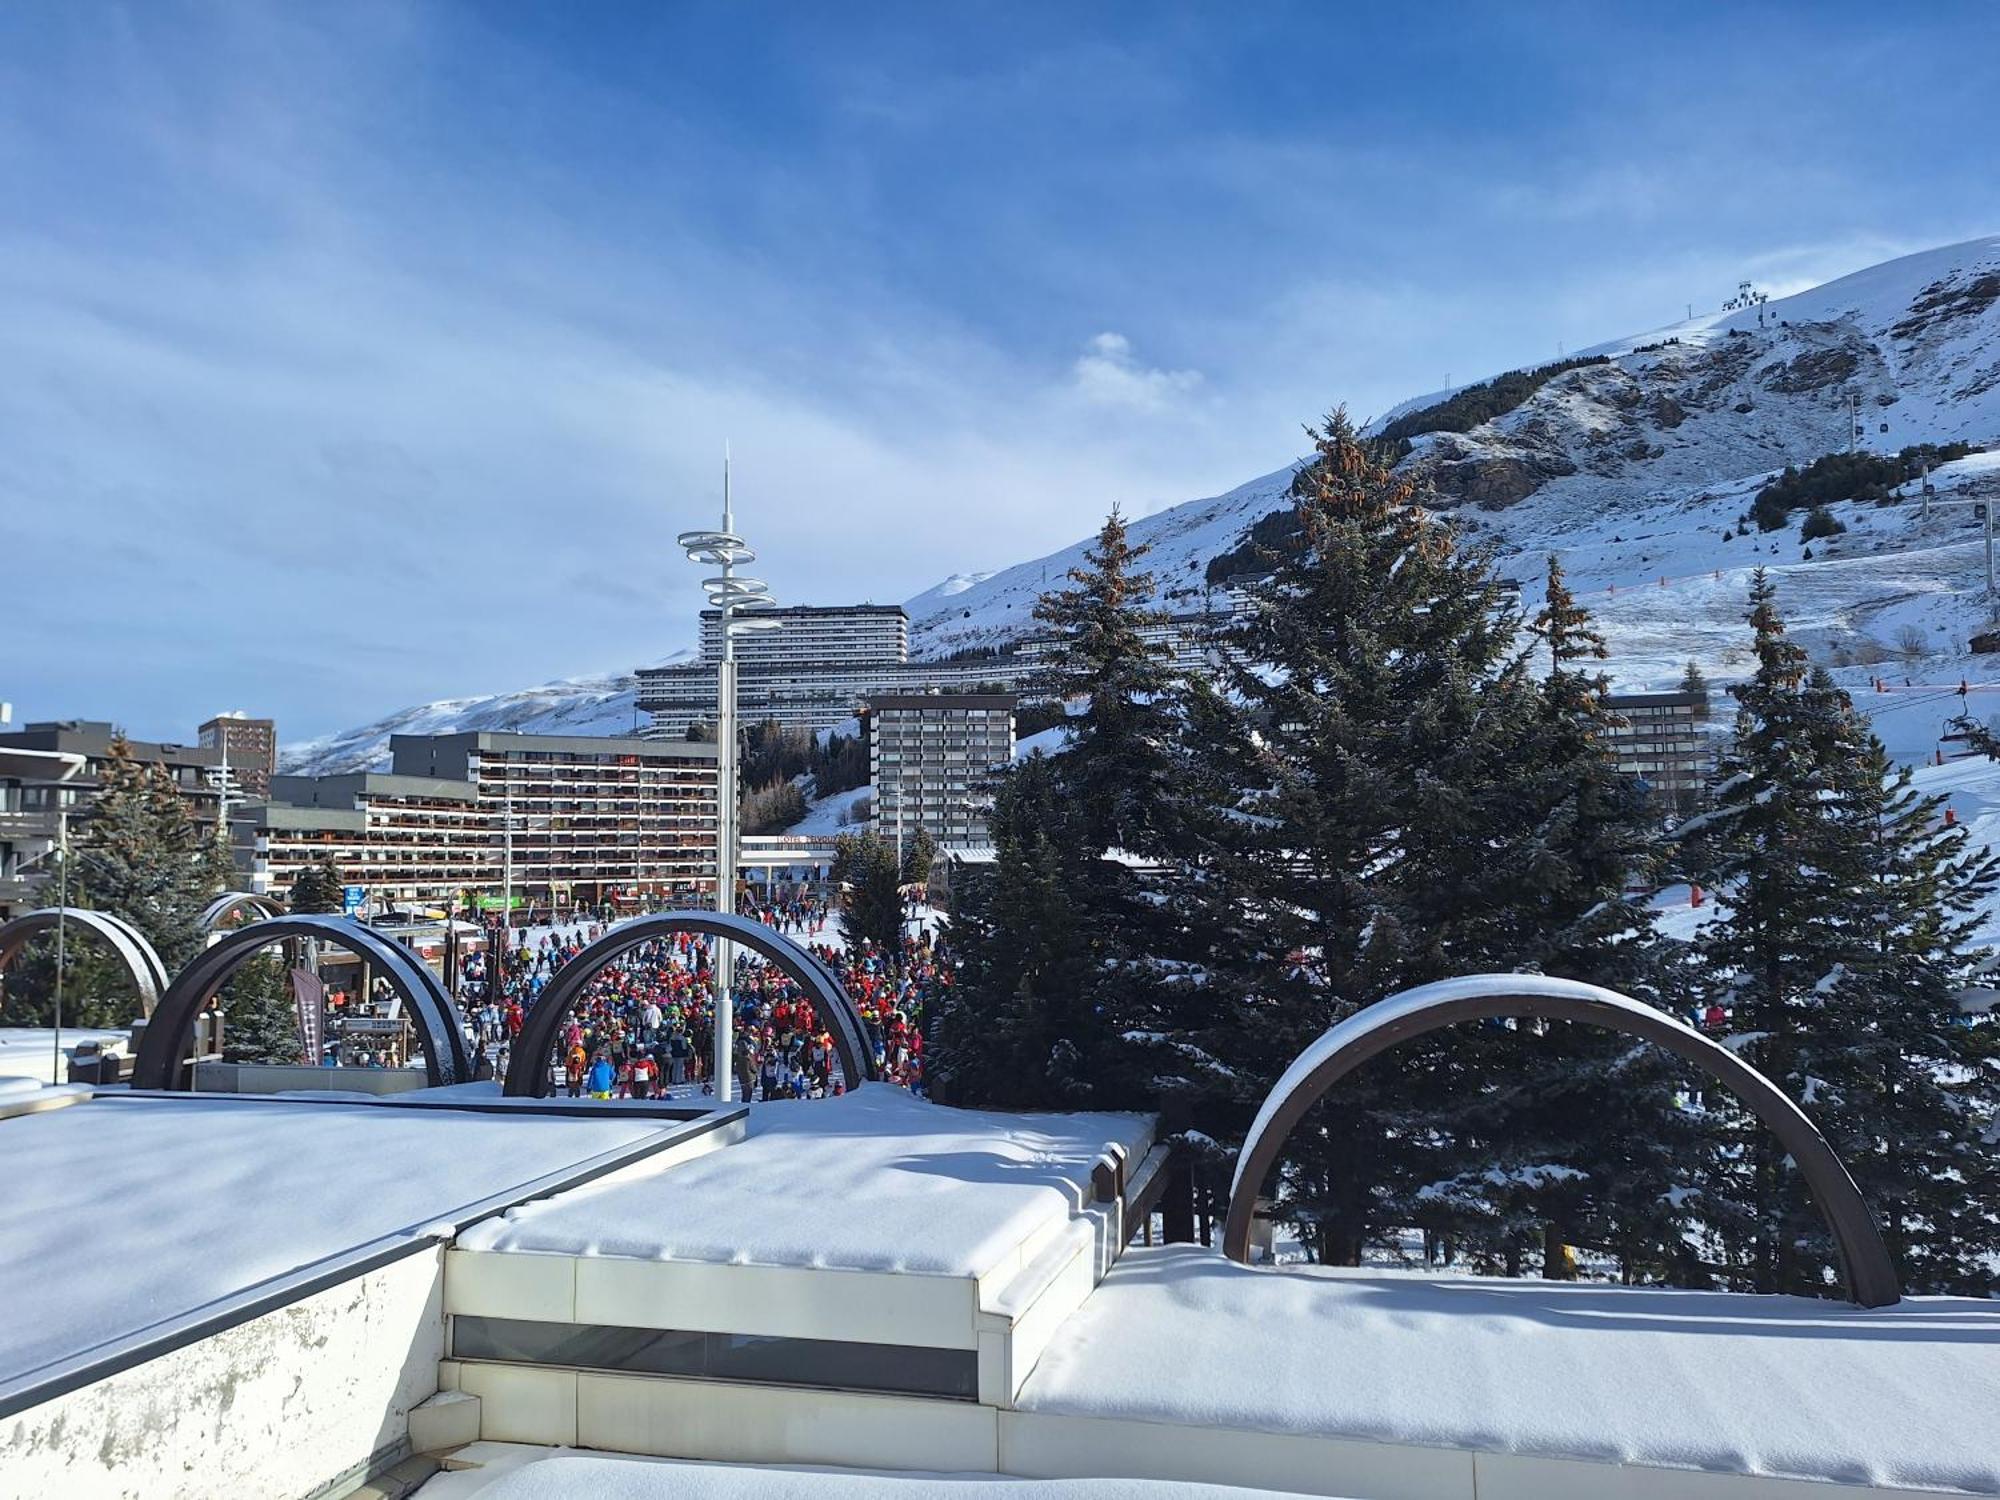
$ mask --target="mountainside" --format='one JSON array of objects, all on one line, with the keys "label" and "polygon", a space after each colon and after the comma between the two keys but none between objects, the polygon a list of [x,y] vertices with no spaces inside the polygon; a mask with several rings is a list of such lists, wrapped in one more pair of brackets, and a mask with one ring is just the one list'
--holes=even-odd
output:
[{"label": "mountainside", "polygon": [[[1467,386],[1413,398],[1373,422],[1370,431],[1407,449],[1401,466],[1424,477],[1472,534],[1493,544],[1532,611],[1551,550],[1598,617],[1614,653],[1608,668],[1626,689],[1670,685],[1692,658],[1722,681],[1742,674],[1748,637],[1741,618],[1750,569],[1771,569],[1793,630],[1853,686],[1887,675],[1944,687],[1868,703],[1893,751],[1924,759],[1961,676],[1975,683],[1973,708],[1989,712],[1975,684],[1998,671],[1966,655],[1969,637],[1986,625],[1983,536],[1970,501],[2000,498],[2000,452],[1975,453],[1935,468],[1933,504],[1926,518],[1914,483],[1898,487],[1892,506],[1837,498],[1827,509],[1846,531],[1809,542],[1799,534],[1803,510],[1767,533],[1749,518],[1758,491],[1781,471],[1848,448],[1889,456],[1911,444],[1961,442],[2000,450],[2000,236],[1907,255],[1784,299],[1758,300]],[[632,678],[619,676],[552,683],[514,693],[420,705],[353,731],[286,748],[287,769],[330,771],[385,765],[389,733],[481,728],[612,734],[633,728]],[[1133,523],[1134,540],[1149,543],[1159,605],[1196,611],[1241,557],[1249,528],[1286,507],[1289,466],[1211,498],[1186,501]],[[992,573],[958,573],[909,600],[912,654],[933,655],[1028,635],[1034,599],[1080,561],[1087,540]]]},{"label": "mountainside", "polygon": [[[1782,300],[1760,301],[1584,351],[1551,366],[1411,399],[1372,424],[1370,430],[1408,447],[1400,466],[1432,484],[1440,502],[1497,543],[1531,597],[1543,552],[1561,550],[1573,575],[1628,588],[1653,574],[1747,570],[1750,545],[1729,549],[1722,536],[1773,472],[1848,447],[1851,421],[1863,449],[1888,454],[1914,443],[2000,442],[2000,236],[1905,256]],[[1134,538],[1149,543],[1162,606],[1197,609],[1211,558],[1235,549],[1250,525],[1285,504],[1286,469],[1214,498],[1183,503],[1134,523]],[[931,654],[1025,633],[1035,595],[1080,560],[1082,543],[946,592],[943,586],[911,599],[913,649]],[[1814,557],[1943,550],[1943,554],[1897,566],[1883,584],[1900,594],[1960,591],[1972,581],[1959,547],[1965,515],[1915,531],[1876,527]],[[1754,542],[1766,565],[1810,564],[1781,531]],[[1650,679],[1661,665],[1650,641],[1624,675]],[[1866,610],[1844,628],[1868,629]]]},{"label": "mountainside", "polygon": [[386,769],[389,763],[389,739],[392,734],[418,734],[476,730],[607,736],[631,733],[637,725],[636,679],[630,675],[567,679],[509,693],[444,700],[402,709],[364,727],[283,746],[279,769],[286,774],[327,774]]}]

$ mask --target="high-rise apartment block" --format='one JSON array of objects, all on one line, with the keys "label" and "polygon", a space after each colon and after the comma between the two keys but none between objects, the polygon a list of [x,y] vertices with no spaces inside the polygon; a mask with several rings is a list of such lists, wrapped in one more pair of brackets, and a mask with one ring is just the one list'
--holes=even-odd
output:
[{"label": "high-rise apartment block", "polygon": [[1015,698],[1012,694],[910,694],[877,696],[867,704],[875,831],[898,842],[923,827],[942,847],[965,847],[987,843],[991,777],[1013,760]]},{"label": "high-rise apartment block", "polygon": [[233,788],[255,797],[267,797],[270,793],[271,779],[277,769],[277,739],[274,720],[225,714],[212,718],[198,727],[198,744],[204,748],[227,751],[227,763]]}]

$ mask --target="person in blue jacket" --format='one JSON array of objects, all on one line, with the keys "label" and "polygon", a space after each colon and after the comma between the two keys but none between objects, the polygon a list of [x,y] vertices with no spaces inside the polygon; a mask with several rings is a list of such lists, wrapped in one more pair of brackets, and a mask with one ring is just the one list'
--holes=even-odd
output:
[{"label": "person in blue jacket", "polygon": [[586,1077],[586,1086],[590,1096],[596,1099],[609,1099],[616,1082],[616,1071],[605,1052],[599,1051],[592,1063]]}]

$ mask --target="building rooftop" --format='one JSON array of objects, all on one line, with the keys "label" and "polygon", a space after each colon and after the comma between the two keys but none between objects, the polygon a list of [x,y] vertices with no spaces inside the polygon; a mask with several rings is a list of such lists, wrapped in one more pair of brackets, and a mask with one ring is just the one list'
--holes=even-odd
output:
[{"label": "building rooftop", "polygon": [[675,1164],[658,1176],[595,1185],[512,1210],[461,1235],[460,1249],[966,1277],[980,1277],[1040,1230],[1069,1220],[1089,1197],[1091,1169],[1108,1143],[1116,1141],[1136,1160],[1150,1143],[1151,1121],[1134,1115],[1008,1115],[947,1109],[892,1087],[869,1086],[833,1100],[755,1106],[746,1139],[726,1150]]},{"label": "building rooftop", "polygon": [[401,1108],[392,1100],[373,1103],[235,1096],[144,1096],[113,1090],[65,1107],[0,1119],[0,1263],[30,1296],[14,1296],[0,1319],[0,1413],[68,1369],[163,1339],[279,1282],[398,1243],[434,1239],[525,1194],[576,1181],[612,1162],[663,1148],[695,1127],[675,1119],[598,1118]]},{"label": "building rooftop", "polygon": [[1050,1342],[1016,1400],[1022,1411],[1377,1442],[1864,1484],[2000,1492],[2000,1302],[1922,1297],[1873,1311],[1817,1299],[1570,1283],[1322,1270],[1245,1268],[1195,1245],[1131,1249]]},{"label": "building rooftop", "polygon": [[441,1474],[417,1490],[417,1500],[659,1500],[918,1500],[965,1491],[969,1500],[1285,1500],[1289,1492],[1130,1478],[1027,1479],[1001,1475],[703,1463],[627,1456],[601,1456],[550,1451],[546,1456]]}]

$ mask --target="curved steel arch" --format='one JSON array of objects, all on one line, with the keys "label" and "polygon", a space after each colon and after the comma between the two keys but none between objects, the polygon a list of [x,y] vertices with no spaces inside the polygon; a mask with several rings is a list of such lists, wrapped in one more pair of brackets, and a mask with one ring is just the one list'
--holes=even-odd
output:
[{"label": "curved steel arch", "polygon": [[285,915],[289,908],[284,901],[276,897],[241,891],[229,891],[221,894],[205,908],[198,919],[198,924],[204,932],[212,932],[229,916],[240,910],[256,911],[261,919]]},{"label": "curved steel arch", "polygon": [[228,932],[192,961],[172,981],[140,1041],[131,1082],[134,1088],[173,1089],[181,1086],[181,1066],[187,1056],[194,1019],[231,975],[264,949],[288,938],[316,938],[359,956],[380,972],[404,1001],[424,1041],[428,1082],[432,1086],[460,1083],[472,1077],[461,1018],[442,984],[412,949],[345,917],[323,914],[302,914],[263,919]]},{"label": "curved steel arch", "polygon": [[57,927],[58,922],[86,930],[108,946],[130,974],[140,1002],[142,1014],[150,1018],[169,986],[164,964],[148,939],[127,921],[108,912],[71,907],[43,909],[22,914],[0,926],[0,970],[4,970],[28,941]]},{"label": "curved steel arch", "polygon": [[828,1017],[844,1077],[850,1090],[875,1077],[864,1027],[858,1011],[831,969],[813,953],[770,927],[744,917],[706,911],[683,911],[638,917],[615,928],[579,952],[556,975],[529,1012],[512,1049],[503,1093],[519,1097],[544,1097],[552,1087],[549,1062],[561,1026],[597,973],[624,953],[652,939],[687,932],[725,938],[761,954],[809,993],[820,1013]]},{"label": "curved steel arch", "polygon": [[1267,1096],[1237,1158],[1223,1240],[1224,1255],[1247,1264],[1255,1201],[1298,1120],[1342,1077],[1367,1060],[1409,1039],[1467,1020],[1537,1017],[1596,1025],[1651,1041],[1709,1073],[1754,1112],[1796,1162],[1834,1238],[1850,1298],[1863,1307],[1889,1306],[1900,1300],[1900,1282],[1872,1213],[1850,1174],[1808,1116],[1767,1077],[1734,1054],[1673,1017],[1614,991],[1584,983],[1528,974],[1469,976],[1414,988],[1365,1008],[1331,1028],[1301,1053]]}]

